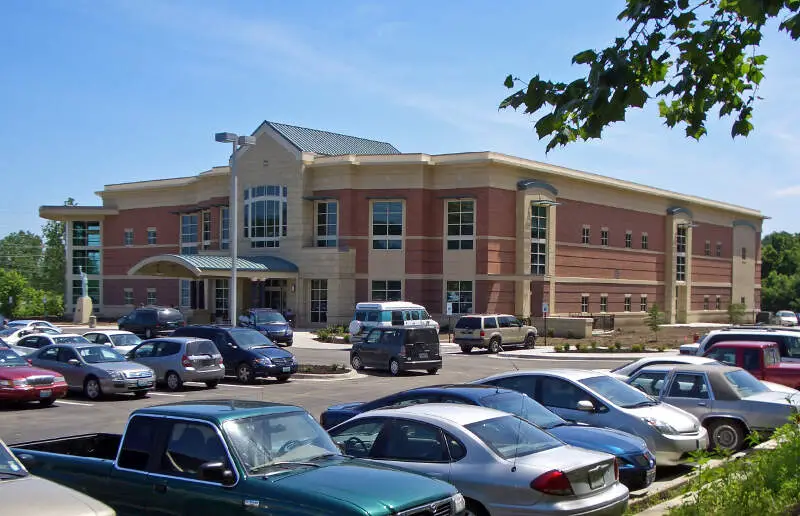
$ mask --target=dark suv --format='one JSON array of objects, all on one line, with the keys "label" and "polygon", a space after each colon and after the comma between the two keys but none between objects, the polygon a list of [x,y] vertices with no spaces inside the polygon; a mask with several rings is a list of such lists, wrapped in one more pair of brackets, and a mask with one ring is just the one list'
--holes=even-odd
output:
[{"label": "dark suv", "polygon": [[395,326],[391,327],[377,327],[370,330],[363,339],[353,344],[350,354],[350,359],[353,369],[358,370],[369,367],[388,370],[392,376],[398,376],[402,371],[415,370],[425,370],[430,374],[435,374],[442,366],[438,333],[434,327],[418,327]]},{"label": "dark suv", "polygon": [[293,342],[293,330],[291,325],[278,310],[266,308],[254,308],[247,311],[246,319],[240,321],[240,326],[252,328],[258,331],[269,338],[274,343],[291,346]]},{"label": "dark suv", "polygon": [[178,309],[167,307],[149,306],[138,308],[118,320],[118,326],[119,330],[125,330],[143,336],[147,339],[160,335],[169,335],[176,329],[185,325],[185,319],[182,313]]},{"label": "dark suv", "polygon": [[256,378],[275,377],[280,382],[286,382],[298,369],[298,362],[292,353],[275,345],[267,338],[258,331],[247,328],[236,328],[217,326],[193,326],[181,327],[174,332],[173,336],[204,338],[213,341],[222,355],[226,375],[235,375],[238,380],[243,383],[252,383]]}]

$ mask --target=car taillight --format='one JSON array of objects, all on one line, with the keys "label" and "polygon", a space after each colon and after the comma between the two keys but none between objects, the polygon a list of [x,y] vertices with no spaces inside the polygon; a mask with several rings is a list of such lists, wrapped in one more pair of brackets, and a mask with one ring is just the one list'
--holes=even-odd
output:
[{"label": "car taillight", "polygon": [[620,480],[619,479],[619,464],[618,459],[615,458],[614,463],[614,476],[616,481]]},{"label": "car taillight", "polygon": [[406,356],[406,346],[401,346],[399,353],[399,356],[404,357]]},{"label": "car taillight", "polygon": [[223,359],[221,356],[217,358],[217,363],[218,365],[222,365],[223,363]]},{"label": "car taillight", "polygon": [[183,367],[190,367],[192,366],[192,362],[191,361],[187,355],[183,355],[182,358],[182,363]]},{"label": "car taillight", "polygon": [[532,481],[530,485],[532,489],[548,494],[560,496],[566,496],[574,494],[571,484],[566,474],[558,470],[552,470],[541,475]]},{"label": "car taillight", "polygon": [[481,336],[479,337],[485,337],[485,331],[483,330],[481,330],[479,335]]},{"label": "car taillight", "polygon": [[26,359],[29,364],[32,365],[32,359],[28,358],[30,359]]}]

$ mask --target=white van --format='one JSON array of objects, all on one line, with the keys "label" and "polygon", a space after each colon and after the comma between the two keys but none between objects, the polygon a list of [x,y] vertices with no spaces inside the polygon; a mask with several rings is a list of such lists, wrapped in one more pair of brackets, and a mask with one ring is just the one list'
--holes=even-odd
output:
[{"label": "white van", "polygon": [[432,319],[424,306],[402,301],[393,301],[389,302],[363,302],[356,305],[354,317],[349,326],[351,336],[363,336],[369,329],[380,326],[411,326],[434,327],[439,332],[439,324]]}]

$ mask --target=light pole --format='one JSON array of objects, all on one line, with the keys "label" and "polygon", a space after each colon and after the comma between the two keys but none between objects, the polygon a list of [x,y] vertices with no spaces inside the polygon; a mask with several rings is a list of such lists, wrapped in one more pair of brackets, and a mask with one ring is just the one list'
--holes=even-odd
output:
[{"label": "light pole", "polygon": [[231,326],[236,326],[237,308],[237,268],[238,246],[238,183],[236,169],[236,155],[238,148],[255,145],[257,139],[253,136],[239,136],[235,133],[224,132],[215,134],[215,142],[232,143],[232,152],[230,160],[230,176],[229,213],[229,233],[231,261],[229,292],[229,314]]}]

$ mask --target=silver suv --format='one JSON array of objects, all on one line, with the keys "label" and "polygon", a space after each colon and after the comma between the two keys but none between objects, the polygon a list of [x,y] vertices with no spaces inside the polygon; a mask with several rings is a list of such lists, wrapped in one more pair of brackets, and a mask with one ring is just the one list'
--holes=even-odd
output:
[{"label": "silver suv", "polygon": [[175,391],[181,390],[184,382],[204,382],[208,388],[216,388],[225,375],[225,371],[222,356],[212,340],[189,337],[166,337],[144,341],[133,349],[127,355],[128,359],[147,366],[155,371],[156,379],[159,383],[163,382],[169,390]]},{"label": "silver suv", "polygon": [[534,326],[526,325],[515,316],[504,314],[475,314],[461,317],[455,325],[454,336],[455,343],[459,345],[463,353],[470,353],[473,348],[483,348],[488,349],[490,353],[498,353],[506,346],[522,346],[526,348],[533,348],[538,334],[537,330]]}]

